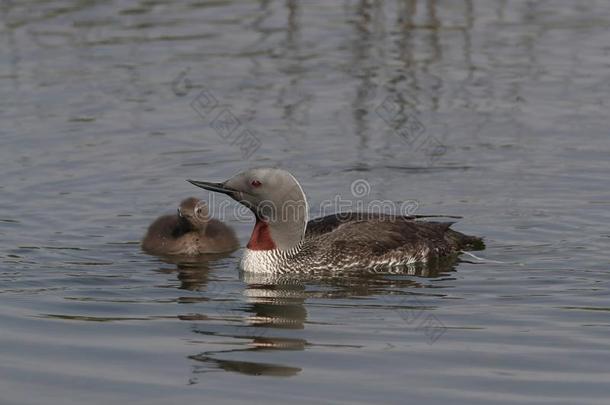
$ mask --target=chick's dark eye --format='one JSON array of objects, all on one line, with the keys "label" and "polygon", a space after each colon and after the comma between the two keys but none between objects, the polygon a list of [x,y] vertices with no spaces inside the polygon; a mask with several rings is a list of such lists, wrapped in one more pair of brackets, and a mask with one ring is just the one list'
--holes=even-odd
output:
[{"label": "chick's dark eye", "polygon": [[251,183],[252,186],[255,187],[259,187],[263,184],[258,180],[252,180]]}]

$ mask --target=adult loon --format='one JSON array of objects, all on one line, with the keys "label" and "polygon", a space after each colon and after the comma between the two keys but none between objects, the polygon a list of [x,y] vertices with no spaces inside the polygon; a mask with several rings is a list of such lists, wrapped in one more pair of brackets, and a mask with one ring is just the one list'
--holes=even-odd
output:
[{"label": "adult loon", "polygon": [[220,221],[210,218],[207,203],[196,198],[191,197],[182,201],[178,210],[177,214],[161,216],[150,225],[142,243],[143,250],[149,253],[159,255],[177,255],[192,256],[209,253],[220,253],[234,251],[240,246],[232,229]]},{"label": "adult loon", "polygon": [[240,173],[221,183],[187,180],[196,186],[212,191],[226,194],[251,210],[256,218],[255,226],[241,261],[241,268],[248,272],[305,272],[354,270],[373,271],[396,270],[415,263],[423,263],[455,256],[463,250],[483,248],[482,238],[466,235],[450,229],[451,223],[415,221],[417,217],[355,212],[334,214],[308,221],[308,206],[302,187],[292,174],[282,169],[270,168],[256,168]]}]

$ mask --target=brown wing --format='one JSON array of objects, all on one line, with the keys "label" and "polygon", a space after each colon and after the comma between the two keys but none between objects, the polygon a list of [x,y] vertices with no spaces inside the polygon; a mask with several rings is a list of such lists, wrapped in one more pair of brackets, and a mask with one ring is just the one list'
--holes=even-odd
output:
[{"label": "brown wing", "polygon": [[[305,238],[316,237],[334,230],[341,225],[354,222],[361,222],[367,220],[377,220],[381,218],[397,218],[393,216],[389,216],[385,214],[375,213],[349,212],[338,213],[314,219],[308,222],[306,230]],[[398,217],[398,218],[413,219],[412,217]]]},{"label": "brown wing", "polygon": [[404,217],[393,217],[387,216],[371,219],[358,219],[353,217],[349,220],[333,219],[323,222],[327,227],[323,229],[320,223],[314,229],[319,232],[323,230],[327,231],[316,235],[312,233],[306,239],[308,254],[314,254],[320,261],[338,267],[354,261],[362,263],[399,262],[407,261],[411,262],[425,261],[450,255],[468,247],[469,243],[475,241],[482,243],[480,238],[465,235],[450,229],[451,223],[427,222],[420,222]]},{"label": "brown wing", "polygon": [[441,254],[446,254],[455,247],[445,239],[445,235],[452,223],[417,222],[412,220],[399,217],[391,220],[375,219],[377,220],[355,221],[341,225],[328,235],[333,241],[334,248],[343,249],[356,249],[376,257],[381,256],[396,250],[408,252],[420,252],[437,249]]},{"label": "brown wing", "polygon": [[347,213],[338,213],[310,220],[307,225],[305,238],[316,237],[328,232],[332,231],[341,225],[352,222],[358,222],[366,220],[413,220],[423,218],[435,218],[439,217],[446,218],[462,218],[458,216],[440,215],[424,215],[402,216],[396,216],[387,214],[379,213],[345,212]]}]

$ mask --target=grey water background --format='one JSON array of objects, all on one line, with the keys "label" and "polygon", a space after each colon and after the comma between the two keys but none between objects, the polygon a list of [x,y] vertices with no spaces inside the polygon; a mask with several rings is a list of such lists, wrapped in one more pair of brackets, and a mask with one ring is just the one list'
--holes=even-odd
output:
[{"label": "grey water background", "polygon": [[[609,118],[610,68],[610,4],[606,1],[226,1],[1,1],[0,9],[0,404],[84,404],[254,403],[607,404],[610,393],[610,308],[609,287],[610,159]],[[275,283],[238,274],[239,251],[228,256],[174,263],[142,254],[138,241],[156,215],[174,211],[180,199],[191,195],[210,199],[215,208],[225,201],[185,183],[186,178],[217,181],[252,166],[279,166],[292,171],[306,189],[313,217],[324,201],[337,199],[365,204],[375,200],[416,201],[416,212],[462,215],[455,229],[486,237],[485,262],[466,256],[452,267],[437,271],[369,277],[346,275]],[[253,221],[232,205],[214,214],[233,226],[245,246]],[[245,130],[250,143],[234,137]],[[220,111],[229,119],[213,124]]]}]

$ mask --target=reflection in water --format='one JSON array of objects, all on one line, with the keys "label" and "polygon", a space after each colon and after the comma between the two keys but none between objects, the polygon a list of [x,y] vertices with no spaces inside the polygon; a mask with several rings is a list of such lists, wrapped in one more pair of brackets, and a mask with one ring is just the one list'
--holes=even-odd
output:
[{"label": "reflection in water", "polygon": [[[203,355],[195,355],[188,358],[213,365],[225,371],[237,372],[242,374],[259,376],[260,375],[284,377],[289,377],[298,374],[301,370],[300,368],[284,366],[275,364],[267,363],[240,361],[226,360],[218,359]],[[192,369],[194,374],[198,374],[211,371],[209,367],[196,366]],[[197,378],[191,378],[190,383],[197,383]]]},{"label": "reflection in water", "polygon": [[[188,357],[195,361],[207,363],[206,367],[198,366],[193,367],[193,373],[197,374],[210,371],[210,364],[226,371],[232,371],[250,375],[287,376],[297,375],[301,368],[276,364],[222,359],[218,356],[261,352],[276,350],[304,350],[308,343],[304,339],[275,336],[270,336],[272,329],[303,329],[307,314],[304,305],[306,296],[304,284],[292,283],[269,284],[267,280],[256,280],[263,282],[248,283],[244,293],[247,305],[239,309],[245,314],[241,324],[232,328],[224,324],[221,332],[210,332],[201,328],[206,325],[199,325],[193,330],[197,334],[231,337],[248,341],[247,347],[230,350],[207,351]],[[224,308],[221,312],[227,317],[231,312],[231,308]],[[192,384],[197,379],[191,379]]]},{"label": "reflection in water", "polygon": [[[415,277],[435,277],[454,271],[455,259],[432,267],[412,267],[402,274],[365,274],[354,272],[339,274],[335,273],[319,275],[283,275],[248,273],[241,272],[240,277],[247,285],[243,293],[246,304],[236,308],[222,308],[220,317],[225,317],[225,321],[220,330],[211,331],[205,322],[193,326],[193,332],[199,335],[218,337],[230,337],[242,341],[237,349],[221,350],[209,350],[188,357],[193,360],[204,363],[193,367],[193,374],[200,374],[220,369],[249,375],[292,376],[300,372],[302,368],[291,365],[230,359],[225,357],[244,356],[249,358],[256,353],[283,350],[304,350],[311,346],[336,346],[359,348],[359,346],[316,343],[300,338],[293,338],[279,335],[282,330],[288,331],[305,329],[307,321],[307,312],[305,305],[307,299],[343,299],[379,295],[382,301],[384,295],[390,294],[395,295],[401,289],[409,289],[422,287]],[[396,309],[411,311],[423,308],[421,303],[408,302],[404,299]],[[241,311],[241,323],[230,328],[229,324],[234,323],[234,312]],[[199,381],[194,377],[189,381],[193,384]]]},{"label": "reflection in water", "polygon": [[230,253],[223,253],[219,254],[208,254],[196,257],[184,256],[159,256],[159,259],[168,264],[174,265],[176,267],[163,267],[155,271],[167,274],[176,273],[177,278],[181,283],[179,288],[183,290],[194,291],[198,291],[203,289],[207,286],[210,269],[210,263],[230,256]]},{"label": "reflection in water", "polygon": [[296,283],[272,284],[249,283],[244,293],[249,304],[245,311],[250,314],[246,320],[251,326],[276,328],[295,329],[303,329],[307,314],[304,306],[305,298],[306,298],[304,285]]}]

